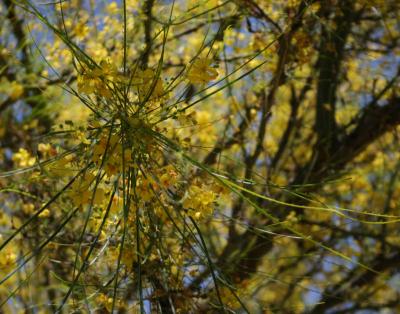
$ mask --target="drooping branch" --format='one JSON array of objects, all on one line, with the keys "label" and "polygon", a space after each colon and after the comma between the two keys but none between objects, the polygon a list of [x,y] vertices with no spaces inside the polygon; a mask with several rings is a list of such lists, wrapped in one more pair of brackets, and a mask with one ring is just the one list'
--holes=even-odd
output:
[{"label": "drooping branch", "polygon": [[347,136],[340,143],[340,148],[335,155],[337,162],[334,168],[339,170],[341,169],[361,152],[370,144],[387,132],[391,131],[400,124],[400,97],[393,97],[384,105],[377,105],[373,103],[368,106],[363,110],[357,123],[357,127]]},{"label": "drooping branch", "polygon": [[372,268],[378,272],[361,271],[357,268],[349,273],[346,277],[337,284],[330,288],[322,294],[323,296],[319,303],[313,309],[310,313],[312,314],[323,313],[341,303],[346,299],[348,292],[371,284],[376,279],[379,274],[389,269],[391,269],[400,263],[400,253],[397,252],[389,257],[379,256],[371,263]]}]

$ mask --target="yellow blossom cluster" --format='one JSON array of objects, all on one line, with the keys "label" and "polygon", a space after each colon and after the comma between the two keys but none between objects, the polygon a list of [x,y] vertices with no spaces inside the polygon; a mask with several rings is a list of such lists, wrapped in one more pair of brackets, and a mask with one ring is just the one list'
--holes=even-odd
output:
[{"label": "yellow blossom cluster", "polygon": [[183,202],[183,207],[189,210],[194,210],[193,218],[200,219],[212,215],[214,208],[214,203],[216,199],[216,195],[214,191],[208,189],[206,185],[202,184],[204,185],[199,186],[195,185],[191,185],[188,190],[188,192]]},{"label": "yellow blossom cluster", "polygon": [[123,171],[123,163],[126,168],[130,166],[132,161],[131,152],[130,150],[123,150],[122,144],[119,142],[119,138],[115,133],[109,137],[105,136],[101,137],[99,141],[94,146],[92,152],[92,161],[96,163],[97,166],[103,165],[105,171],[108,176],[114,175]]},{"label": "yellow blossom cluster", "polygon": [[83,71],[83,73],[78,76],[78,91],[87,94],[91,94],[95,93],[101,96],[108,98],[112,96],[111,90],[113,82],[117,79],[118,75],[117,70],[113,64],[105,60],[102,60],[99,65],[94,66],[92,69],[87,69]]},{"label": "yellow blossom cluster", "polygon": [[22,148],[20,148],[18,152],[14,154],[12,158],[18,167],[29,167],[34,165],[36,161],[36,160],[26,149]]}]

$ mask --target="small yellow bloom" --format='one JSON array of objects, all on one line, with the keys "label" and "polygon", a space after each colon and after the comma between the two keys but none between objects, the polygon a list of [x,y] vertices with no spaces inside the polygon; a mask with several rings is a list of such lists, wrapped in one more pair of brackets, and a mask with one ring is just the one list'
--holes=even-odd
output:
[{"label": "small yellow bloom", "polygon": [[10,248],[6,248],[5,250],[0,251],[0,269],[3,271],[14,265],[17,260],[17,256]]},{"label": "small yellow bloom", "polygon": [[162,169],[163,173],[160,177],[160,181],[161,185],[165,188],[168,188],[174,185],[177,181],[178,174],[172,165],[168,165]]},{"label": "small yellow bloom", "polygon": [[12,100],[16,100],[20,98],[23,95],[24,91],[24,87],[20,84],[19,83],[14,81],[15,82],[12,82],[10,87],[11,87],[9,96]]},{"label": "small yellow bloom", "polygon": [[118,4],[114,1],[112,2],[108,5],[107,6],[107,12],[110,14],[117,14],[118,12]]},{"label": "small yellow bloom", "polygon": [[44,210],[40,213],[38,217],[41,218],[48,218],[50,216],[50,212],[49,209],[46,209]]},{"label": "small yellow bloom", "polygon": [[29,215],[33,213],[35,208],[34,204],[30,203],[27,203],[22,205],[22,209],[24,213]]},{"label": "small yellow bloom", "polygon": [[42,153],[43,154],[45,154],[51,151],[51,144],[47,143],[48,144],[40,143],[39,143],[38,147],[38,151]]}]

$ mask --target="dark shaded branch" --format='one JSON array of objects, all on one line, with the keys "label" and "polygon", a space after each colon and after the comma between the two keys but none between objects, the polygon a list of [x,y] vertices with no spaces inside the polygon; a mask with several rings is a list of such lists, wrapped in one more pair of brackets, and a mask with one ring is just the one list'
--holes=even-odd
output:
[{"label": "dark shaded branch", "polygon": [[142,68],[146,68],[148,64],[149,59],[151,50],[152,50],[152,46],[153,40],[151,32],[152,32],[152,11],[154,4],[154,0],[146,0],[143,5],[143,12],[145,16],[143,24],[144,28],[144,34],[145,46],[144,51],[141,57],[140,63]]},{"label": "dark shaded branch", "polygon": [[289,119],[287,126],[278,146],[278,150],[271,161],[270,172],[274,171],[278,164],[280,162],[289,142],[289,140],[296,126],[297,122],[297,118],[298,110],[300,105],[303,101],[307,93],[311,88],[312,76],[309,76],[307,79],[305,84],[301,91],[299,96],[296,95],[296,91],[293,85],[291,87],[291,99],[290,101],[291,111]]},{"label": "dark shaded branch", "polygon": [[273,26],[278,33],[282,33],[282,30],[278,23],[276,22],[264,12],[264,11],[255,1],[251,0],[236,0],[237,5],[243,10],[248,11],[250,15],[255,17],[259,19],[265,20],[265,21]]},{"label": "dark shaded branch", "polygon": [[[317,155],[317,163],[324,162],[335,148],[337,133],[337,128],[335,119],[336,95],[338,85],[340,80],[341,68],[344,57],[344,47],[351,30],[351,26],[357,17],[353,9],[353,1],[346,0],[340,2],[340,7],[341,13],[337,13],[333,21],[337,28],[332,30],[327,26],[328,22],[321,24],[322,28],[319,56],[316,67],[319,71],[316,100],[316,109],[315,130],[318,137],[316,147]],[[337,9],[336,6],[330,5],[330,1],[323,1],[320,14],[328,21],[332,11]]]}]

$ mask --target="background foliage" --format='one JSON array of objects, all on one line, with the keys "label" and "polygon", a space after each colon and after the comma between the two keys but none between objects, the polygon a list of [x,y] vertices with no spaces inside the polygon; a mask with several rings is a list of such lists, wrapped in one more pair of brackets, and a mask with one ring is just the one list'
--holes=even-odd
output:
[{"label": "background foliage", "polygon": [[57,2],[0,0],[0,313],[399,313],[400,309],[399,148],[400,2],[393,0],[305,0],[275,1],[247,0],[150,0],[98,1],[70,0]]}]

